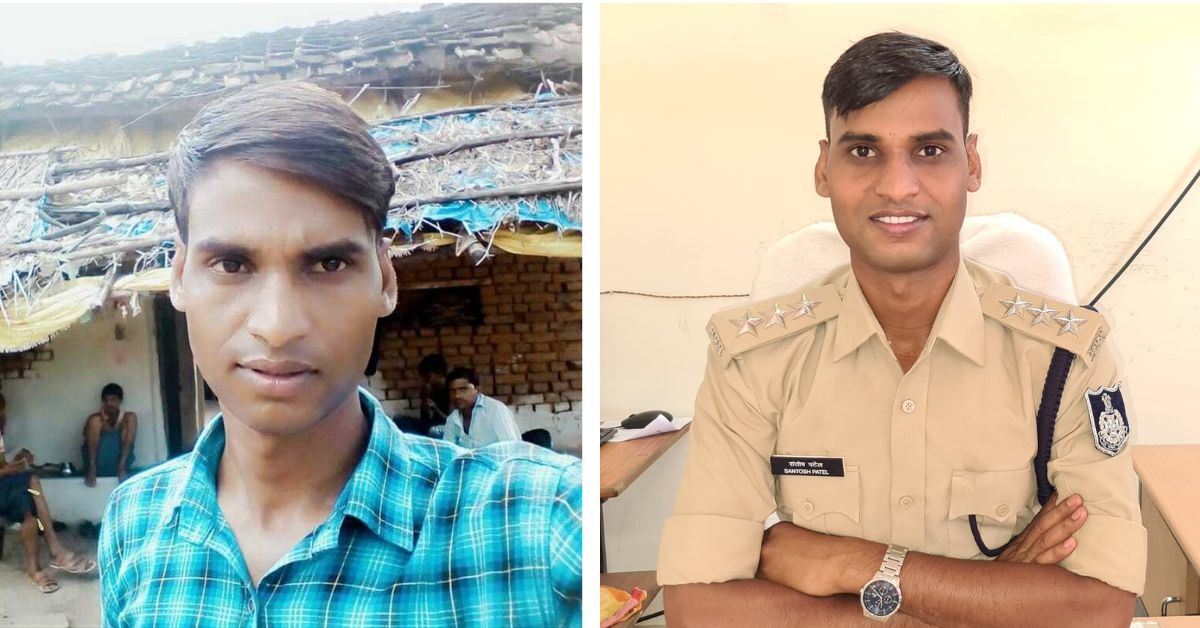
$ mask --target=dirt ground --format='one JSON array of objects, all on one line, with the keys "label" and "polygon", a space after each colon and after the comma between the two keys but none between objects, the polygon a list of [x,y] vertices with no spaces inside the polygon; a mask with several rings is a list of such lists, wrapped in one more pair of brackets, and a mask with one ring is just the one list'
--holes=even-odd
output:
[{"label": "dirt ground", "polygon": [[[100,588],[97,572],[81,576],[73,576],[56,570],[52,571],[61,588],[53,594],[42,594],[29,582],[24,570],[24,552],[17,529],[0,529],[6,536],[4,558],[0,565],[0,628],[92,627],[101,625]],[[73,527],[59,534],[62,541],[68,548],[94,559],[96,555],[96,540],[78,537]],[[45,543],[40,542],[41,564],[45,567],[49,558]]]}]

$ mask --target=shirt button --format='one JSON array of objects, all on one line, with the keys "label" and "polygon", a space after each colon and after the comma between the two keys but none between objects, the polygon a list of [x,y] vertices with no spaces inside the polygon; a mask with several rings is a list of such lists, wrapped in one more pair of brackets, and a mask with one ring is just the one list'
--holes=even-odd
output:
[{"label": "shirt button", "polygon": [[1006,505],[1002,504],[997,507],[995,511],[997,515],[1001,517],[1005,517],[1009,513],[1009,509]]},{"label": "shirt button", "polygon": [[800,509],[802,513],[807,514],[811,514],[814,510],[814,504],[810,501],[805,501],[800,504]]},{"label": "shirt button", "polygon": [[916,403],[910,399],[905,399],[902,404],[902,410],[906,413],[910,414],[915,411],[916,407]]},{"label": "shirt button", "polygon": [[899,504],[902,509],[906,511],[910,509],[914,501],[912,497],[907,495],[903,495],[899,500]]}]

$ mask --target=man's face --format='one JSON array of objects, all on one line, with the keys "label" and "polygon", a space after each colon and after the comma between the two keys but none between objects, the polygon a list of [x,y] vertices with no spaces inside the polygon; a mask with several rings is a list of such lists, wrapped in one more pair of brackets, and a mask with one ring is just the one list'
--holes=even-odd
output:
[{"label": "man's face", "polygon": [[395,275],[384,246],[370,231],[360,211],[351,203],[307,181],[267,169],[231,162],[216,162],[190,189],[189,244],[180,246],[172,268],[171,298],[176,307],[187,314],[188,335],[196,364],[217,396],[226,415],[263,434],[294,434],[308,430],[343,404],[358,404],[354,393],[370,354],[377,319],[391,312],[396,298]]},{"label": "man's face", "polygon": [[854,259],[881,273],[908,273],[958,261],[959,232],[965,215],[967,193],[980,187],[981,169],[974,135],[965,139],[958,95],[949,79],[919,76],[883,100],[849,114],[845,119],[832,114],[830,121],[830,139],[822,141],[815,176],[817,193],[830,199],[835,223]]},{"label": "man's face", "polygon": [[463,378],[450,380],[449,385],[450,398],[452,404],[457,410],[464,411],[471,409],[475,404],[479,393],[476,387],[467,380]]},{"label": "man's face", "polygon": [[122,400],[118,395],[104,395],[102,398],[102,408],[108,415],[114,415],[120,412]]}]

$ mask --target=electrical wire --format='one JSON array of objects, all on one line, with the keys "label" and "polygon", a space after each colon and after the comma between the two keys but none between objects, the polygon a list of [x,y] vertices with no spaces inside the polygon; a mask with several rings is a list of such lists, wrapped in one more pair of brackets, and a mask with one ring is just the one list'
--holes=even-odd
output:
[{"label": "electrical wire", "polygon": [[1093,307],[1127,269],[1138,255],[1148,244],[1186,196],[1200,177],[1200,168],[1187,185],[1151,231],[1143,240],[1124,264],[1089,303],[1088,307]]},{"label": "electrical wire", "polygon": [[719,294],[697,295],[668,295],[633,291],[619,290],[609,290],[600,292],[601,295],[627,295],[666,299],[704,299],[749,297],[749,293],[737,294]]}]

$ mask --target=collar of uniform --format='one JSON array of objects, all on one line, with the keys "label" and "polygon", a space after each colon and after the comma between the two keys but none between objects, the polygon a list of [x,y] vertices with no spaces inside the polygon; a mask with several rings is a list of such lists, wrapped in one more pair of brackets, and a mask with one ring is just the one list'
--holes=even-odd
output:
[{"label": "collar of uniform", "polygon": [[[941,339],[978,365],[982,365],[985,349],[983,316],[973,280],[968,273],[964,263],[960,257],[958,269],[931,330],[931,337]],[[872,336],[876,336],[887,347],[887,340],[851,269],[844,280],[843,304],[837,322],[833,358],[835,362],[855,351]]]},{"label": "collar of uniform", "polygon": [[344,517],[354,517],[383,540],[409,552],[415,545],[414,512],[412,486],[416,480],[411,473],[408,450],[420,439],[404,439],[378,401],[366,390],[359,387],[360,402],[370,423],[370,434],[366,449],[335,503],[330,516],[314,538],[312,552],[318,552],[338,545]]},{"label": "collar of uniform", "polygon": [[834,343],[833,362],[838,361],[855,351],[871,337],[876,334],[886,347],[886,338],[861,290],[854,273],[851,269],[843,278],[837,282],[843,293],[841,308],[837,319]]},{"label": "collar of uniform", "polygon": [[977,365],[982,366],[984,362],[985,350],[985,321],[975,283],[968,271],[964,261],[960,258],[957,272],[932,328],[931,336],[945,342]]},{"label": "collar of uniform", "polygon": [[[407,446],[377,400],[361,386],[358,390],[360,402],[370,423],[370,434],[366,450],[341,492],[326,523],[322,525],[313,541],[312,552],[337,545],[345,516],[353,516],[384,540],[407,550],[414,548],[413,501],[411,491],[412,478],[406,452]],[[215,477],[225,443],[223,416],[217,415],[197,439],[192,460],[176,490],[167,501],[161,523],[167,525],[177,510],[180,535],[196,543],[201,543],[212,531],[218,512]]]}]

